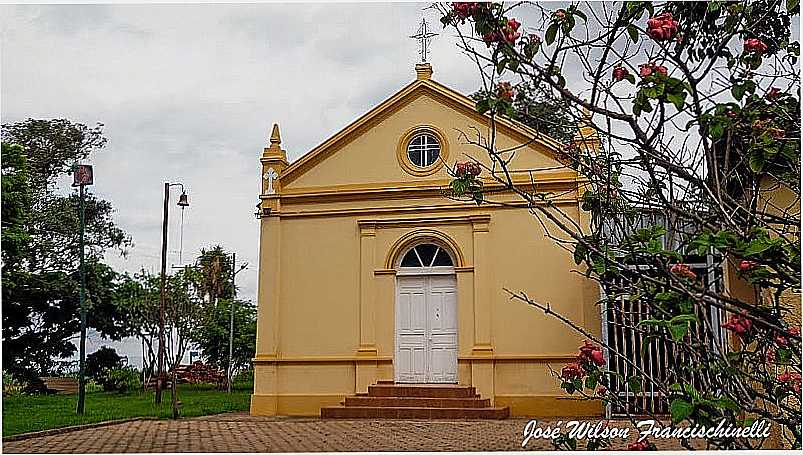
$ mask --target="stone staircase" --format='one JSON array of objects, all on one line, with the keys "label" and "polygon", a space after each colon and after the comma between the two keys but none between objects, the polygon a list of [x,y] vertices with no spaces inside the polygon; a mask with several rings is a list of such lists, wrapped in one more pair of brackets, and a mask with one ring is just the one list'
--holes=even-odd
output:
[{"label": "stone staircase", "polygon": [[376,384],[369,386],[367,394],[359,393],[354,396],[346,397],[341,406],[321,407],[321,417],[349,419],[360,418],[398,419],[504,419],[509,417],[509,407],[490,407],[490,399],[480,397],[473,386],[442,384],[396,384],[391,381],[380,381]]}]

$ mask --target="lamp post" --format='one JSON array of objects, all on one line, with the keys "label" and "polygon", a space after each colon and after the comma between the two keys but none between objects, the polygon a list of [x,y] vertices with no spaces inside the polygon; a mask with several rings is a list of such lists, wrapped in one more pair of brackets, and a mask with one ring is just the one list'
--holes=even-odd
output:
[{"label": "lamp post", "polygon": [[85,405],[85,369],[86,347],[86,327],[87,323],[86,300],[86,282],[85,265],[84,242],[85,220],[85,192],[84,187],[93,184],[93,169],[91,165],[75,165],[73,175],[74,179],[73,186],[79,186],[80,208],[80,229],[79,234],[80,256],[80,294],[79,298],[80,306],[79,381],[79,395],[76,413],[83,416]]},{"label": "lamp post", "polygon": [[178,201],[177,205],[183,208],[189,206],[188,197],[184,188],[183,184],[165,182],[164,187],[164,200],[163,215],[162,238],[161,261],[160,292],[159,333],[158,362],[158,367],[155,396],[155,403],[160,404],[162,400],[162,394],[165,358],[165,317],[166,295],[166,274],[167,252],[167,243],[169,204],[170,188],[174,186],[180,186],[182,191]]}]

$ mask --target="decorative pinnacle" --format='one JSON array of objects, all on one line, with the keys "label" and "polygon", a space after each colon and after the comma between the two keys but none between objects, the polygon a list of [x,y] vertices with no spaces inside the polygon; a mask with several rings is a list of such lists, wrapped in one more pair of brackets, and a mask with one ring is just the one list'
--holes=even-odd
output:
[{"label": "decorative pinnacle", "polygon": [[272,132],[270,138],[270,143],[278,145],[282,143],[281,142],[279,127],[277,123],[274,123],[272,130]]}]

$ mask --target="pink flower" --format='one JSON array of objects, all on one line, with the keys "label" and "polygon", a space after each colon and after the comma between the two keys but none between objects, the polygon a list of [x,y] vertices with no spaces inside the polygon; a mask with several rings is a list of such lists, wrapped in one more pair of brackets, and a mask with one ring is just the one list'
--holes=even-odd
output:
[{"label": "pink flower", "polygon": [[585,370],[577,363],[570,363],[564,367],[561,371],[561,377],[566,380],[570,380],[582,378],[585,374]]},{"label": "pink flower", "polygon": [[671,274],[686,278],[693,280],[696,280],[697,278],[696,274],[694,273],[688,265],[680,263],[673,265],[670,269]]},{"label": "pink flower", "polygon": [[647,21],[647,34],[655,40],[658,41],[665,41],[670,39],[677,33],[678,29],[677,23],[673,18],[671,13],[665,12],[652,18]]},{"label": "pink flower", "polygon": [[558,9],[558,10],[554,12],[554,14],[555,18],[559,21],[562,21],[566,16],[566,11],[563,9]]},{"label": "pink flower", "polygon": [[800,327],[793,327],[789,329],[789,333],[793,335],[795,337],[800,337]]},{"label": "pink flower", "polygon": [[764,53],[768,48],[767,44],[759,39],[755,38],[751,38],[744,41],[744,51],[750,53],[754,53],[759,55]]},{"label": "pink flower", "polygon": [[771,349],[772,350],[768,350],[766,354],[766,359],[767,363],[774,363],[775,361],[776,355],[775,351]]},{"label": "pink flower", "polygon": [[616,81],[620,81],[626,78],[629,74],[628,70],[625,68],[619,65],[617,65],[613,70],[613,74],[612,72],[613,77]]},{"label": "pink flower", "polygon": [[512,19],[510,19],[507,23],[508,27],[510,27],[513,31],[517,31],[521,24],[514,18]]},{"label": "pink flower", "polygon": [[648,77],[656,72],[666,76],[668,75],[668,71],[666,67],[661,65],[657,65],[656,63],[652,62],[651,63],[640,65],[640,69],[639,73],[640,77],[644,78]]},{"label": "pink flower", "polygon": [[467,161],[465,162],[459,162],[455,164],[455,174],[459,177],[464,177],[469,175],[474,176],[480,175],[481,169],[479,164],[472,162]]},{"label": "pink flower", "polygon": [[596,391],[596,393],[597,395],[602,396],[606,394],[608,390],[607,389],[605,386],[599,386]]},{"label": "pink flower", "polygon": [[743,260],[739,263],[738,269],[739,267],[739,270],[744,271],[750,270],[756,267],[757,263],[755,261]]}]

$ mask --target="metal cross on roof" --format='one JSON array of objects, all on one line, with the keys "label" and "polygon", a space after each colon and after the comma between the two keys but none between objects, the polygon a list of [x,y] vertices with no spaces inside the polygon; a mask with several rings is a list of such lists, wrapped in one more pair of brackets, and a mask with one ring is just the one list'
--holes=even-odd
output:
[{"label": "metal cross on roof", "polygon": [[416,34],[410,36],[410,37],[419,41],[421,58],[422,63],[427,61],[428,46],[433,38],[439,34],[430,31],[427,23],[425,19],[423,19],[418,29]]}]

